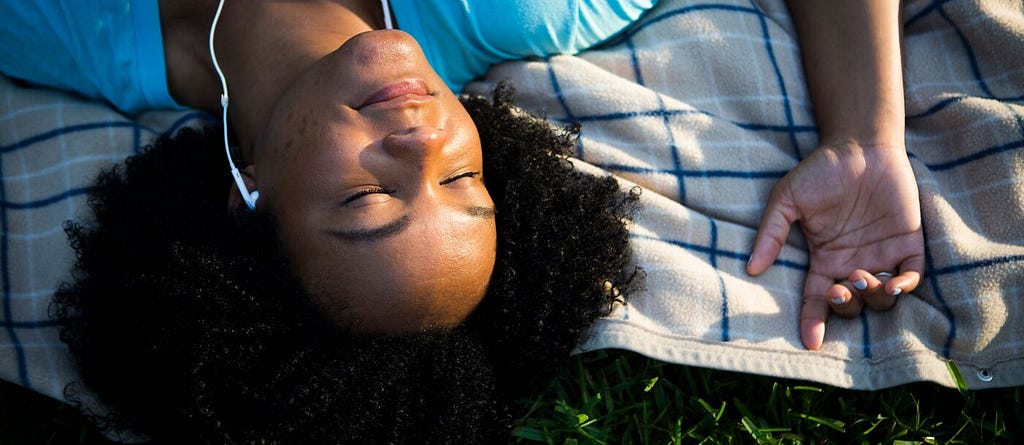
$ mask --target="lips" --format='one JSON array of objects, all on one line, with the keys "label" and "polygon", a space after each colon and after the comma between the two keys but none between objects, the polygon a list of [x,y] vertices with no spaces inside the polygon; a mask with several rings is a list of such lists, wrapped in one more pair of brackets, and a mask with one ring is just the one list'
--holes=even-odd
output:
[{"label": "lips", "polygon": [[365,101],[357,107],[357,109],[378,104],[400,104],[412,100],[421,100],[429,97],[430,93],[426,84],[422,79],[402,79],[385,85],[374,93]]}]

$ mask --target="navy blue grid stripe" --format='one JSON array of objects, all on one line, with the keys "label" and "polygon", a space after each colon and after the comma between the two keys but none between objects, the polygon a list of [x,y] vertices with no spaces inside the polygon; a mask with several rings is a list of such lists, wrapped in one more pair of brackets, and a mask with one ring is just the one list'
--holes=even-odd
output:
[{"label": "navy blue grid stripe", "polygon": [[708,111],[696,109],[673,109],[664,107],[660,109],[637,111],[614,112],[591,115],[574,116],[570,119],[558,119],[563,123],[577,122],[582,123],[621,120],[630,120],[645,117],[656,117],[661,118],[695,114],[703,115],[718,120],[726,121],[739,128],[745,130],[774,132],[795,134],[800,133],[815,133],[819,130],[816,125],[780,125],[738,121],[724,118]]},{"label": "navy blue grid stripe", "polygon": [[140,145],[142,131],[152,134],[172,133],[194,121],[199,121],[205,124],[213,124],[217,122],[209,113],[198,111],[186,113],[170,125],[168,129],[161,132],[133,121],[107,121],[70,125],[30,136],[5,146],[0,146],[0,153],[8,153],[23,149],[32,145],[46,142],[53,139],[70,135],[74,133],[84,132],[101,129],[131,128],[136,132],[134,137],[136,146]]},{"label": "navy blue grid stripe", "polygon": [[673,9],[668,11],[650,19],[642,22],[623,33],[624,38],[629,38],[641,32],[650,26],[677,16],[704,11],[722,11],[747,13],[757,15],[762,15],[762,12],[756,8],[750,8],[733,5],[717,4],[702,4]]},{"label": "navy blue grid stripe", "polygon": [[[949,170],[979,160],[995,155],[1010,151],[1017,150],[1024,148],[1024,139],[996,146],[985,148],[975,153],[958,158],[949,161],[937,163],[928,163],[922,162],[930,171],[940,171]],[[912,159],[916,159],[920,161],[921,159],[913,153],[908,153],[908,157]]]},{"label": "navy blue grid stripe", "polygon": [[[731,259],[743,262],[745,264],[749,256],[749,252],[739,252],[717,248],[665,238],[631,233],[630,236],[633,239],[649,241],[656,241],[682,248],[696,253],[705,255]],[[780,258],[777,258],[772,265],[805,272],[808,268],[807,264],[797,262]]]},{"label": "navy blue grid stripe", "polygon": [[[3,228],[0,238],[0,277],[3,283],[3,306],[4,322],[13,323],[13,312],[11,295],[9,261],[9,224],[6,206],[0,206],[0,224]],[[8,324],[5,328],[13,347],[17,364],[19,384],[27,388],[31,388],[28,373],[24,350],[13,324]],[[0,201],[6,201],[6,187],[4,181],[0,181]],[[4,156],[0,156],[0,172],[2,172]]]},{"label": "navy blue grid stripe", "polygon": [[551,58],[549,57],[545,59],[550,83],[552,89],[558,102],[562,108],[566,116],[568,121],[573,122],[577,121],[577,119],[574,115],[569,107],[559,81],[557,74],[555,73],[554,66],[551,62]]},{"label": "navy blue grid stripe", "polygon": [[17,202],[8,202],[4,200],[0,200],[0,206],[14,210],[24,210],[44,207],[58,203],[64,200],[87,194],[91,190],[90,186],[70,189],[58,194],[37,200],[19,203]]},{"label": "navy blue grid stripe", "polygon": [[47,320],[22,322],[14,321],[0,320],[0,325],[6,328],[21,329],[35,329],[55,327],[59,326],[58,322],[54,320]]},{"label": "navy blue grid stripe", "polygon": [[782,177],[788,172],[784,170],[764,171],[740,170],[710,169],[706,170],[698,169],[685,169],[681,168],[671,169],[661,169],[610,163],[595,163],[594,165],[604,169],[624,173],[647,174],[668,174],[681,177],[727,178],[746,179],[777,179]]},{"label": "navy blue grid stripe", "polygon": [[933,12],[944,4],[952,0],[940,0],[938,1],[934,1],[929,5],[910,18],[904,21],[904,26],[907,27],[911,26],[917,23],[917,22]]},{"label": "navy blue grid stripe", "polygon": [[100,122],[72,125],[55,129],[36,135],[31,136],[6,146],[0,146],[0,153],[8,153],[56,138],[79,132],[83,132],[97,129],[114,128],[141,128],[146,131],[155,133],[155,130],[149,129],[131,121],[107,121],[105,122]]},{"label": "navy blue grid stripe", "polygon": [[[949,328],[946,340],[943,345],[942,356],[946,359],[950,359],[952,344],[956,335],[957,329],[955,317],[951,308],[946,301],[943,295],[943,292],[938,280],[941,275],[936,268],[930,249],[926,247],[925,251],[926,267],[926,276],[933,291],[933,295],[949,323]],[[926,246],[929,245],[926,239]],[[927,239],[927,230],[925,235]]]},{"label": "navy blue grid stripe", "polygon": [[[915,114],[907,115],[906,120],[910,121],[931,116],[951,105],[958,104],[968,99],[976,98],[976,96],[964,95],[958,95],[953,97],[948,98],[938,101],[926,110]],[[1024,95],[1018,95],[1020,96],[1002,97],[996,97],[988,98],[1004,102],[1019,102],[1024,101]]]},{"label": "navy blue grid stripe", "polygon": [[1015,255],[1011,256],[999,257],[960,264],[947,266],[932,270],[933,265],[929,264],[928,274],[939,276],[969,271],[982,268],[992,267],[1004,264],[1013,263],[1019,263],[1024,267],[1024,255]]},{"label": "navy blue grid stripe", "polygon": [[[573,123],[578,122],[569,107],[554,69],[554,66],[551,62],[551,56],[545,58],[550,85],[566,117],[564,122],[569,123]],[[576,156],[581,159],[584,157],[584,148],[580,140],[576,141]]]},{"label": "navy blue grid stripe", "polygon": [[[751,0],[751,6],[757,11],[757,15],[761,27],[764,46],[771,64],[783,102],[783,110],[788,129],[795,126],[792,109],[789,96],[783,75],[777,60],[771,38],[769,29],[765,15],[757,7]],[[797,160],[801,160],[802,158],[795,133],[791,131],[788,135],[793,153]]]},{"label": "navy blue grid stripe", "polygon": [[[672,172],[678,172],[683,171],[682,165],[677,144],[672,130],[671,121],[667,114],[662,114],[662,121],[666,135],[668,139],[668,149],[671,154],[673,167]],[[678,194],[678,202],[685,202],[686,198],[686,188],[685,181],[686,177],[675,175],[677,180]],[[664,109],[664,100],[661,94],[657,94],[657,98],[658,106]]]},{"label": "navy blue grid stripe", "polygon": [[861,311],[859,318],[861,323],[862,333],[862,342],[861,353],[863,357],[869,359],[872,357],[872,353],[870,331],[870,324],[867,315],[869,311]]},{"label": "navy blue grid stripe", "polygon": [[627,38],[625,41],[630,54],[630,62],[632,70],[634,77],[634,81],[639,85],[643,85],[644,82],[636,49],[634,42],[631,38]]},{"label": "navy blue grid stripe", "polygon": [[214,115],[202,110],[193,110],[184,114],[169,125],[167,129],[164,130],[163,134],[173,134],[184,127],[189,126],[194,122],[200,123],[204,125],[214,126],[220,129],[221,123],[220,117]]},{"label": "navy blue grid stripe", "polygon": [[141,149],[142,141],[142,137],[140,129],[137,126],[132,128],[132,153],[136,155],[140,153]]},{"label": "navy blue grid stripe", "polygon": [[988,98],[994,98],[995,96],[982,76],[980,68],[972,47],[966,36],[960,28],[949,16],[943,8],[944,4],[936,4],[936,9],[941,17],[946,21],[950,28],[954,31],[961,43],[973,75],[978,85]]},{"label": "navy blue grid stripe", "polygon": [[718,268],[717,255],[714,253],[718,251],[718,229],[717,224],[714,219],[708,218],[710,229],[709,262],[715,273],[718,283],[720,291],[721,309],[721,341],[726,342],[730,341],[730,332],[729,327],[730,321],[728,303],[728,296],[723,278]]}]

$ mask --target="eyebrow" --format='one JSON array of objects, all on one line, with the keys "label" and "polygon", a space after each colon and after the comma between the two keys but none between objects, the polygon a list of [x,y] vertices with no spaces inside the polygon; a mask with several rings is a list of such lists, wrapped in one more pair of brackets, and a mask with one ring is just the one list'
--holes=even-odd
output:
[{"label": "eyebrow", "polygon": [[[413,220],[409,215],[404,215],[395,220],[375,228],[351,230],[329,230],[328,233],[333,236],[342,240],[356,242],[362,242],[381,241],[399,234],[406,230]],[[476,206],[467,206],[462,208],[463,213],[470,216],[482,219],[489,219],[494,218],[497,213],[496,209],[492,207]]]},{"label": "eyebrow", "polygon": [[411,223],[411,216],[405,215],[395,220],[375,228],[351,230],[329,230],[328,232],[333,236],[342,240],[359,242],[376,241],[382,240],[399,234],[405,230]]},{"label": "eyebrow", "polygon": [[474,206],[468,206],[463,208],[464,213],[470,216],[485,219],[490,219],[495,217],[497,213],[496,209],[494,207]]}]

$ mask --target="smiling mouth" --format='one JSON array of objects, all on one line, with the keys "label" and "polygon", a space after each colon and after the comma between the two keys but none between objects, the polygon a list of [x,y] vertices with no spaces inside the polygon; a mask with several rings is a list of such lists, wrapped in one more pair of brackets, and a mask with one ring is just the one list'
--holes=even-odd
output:
[{"label": "smiling mouth", "polygon": [[399,80],[385,85],[374,93],[355,109],[359,109],[377,104],[399,104],[413,100],[423,100],[432,96],[425,82],[421,79],[412,78]]}]

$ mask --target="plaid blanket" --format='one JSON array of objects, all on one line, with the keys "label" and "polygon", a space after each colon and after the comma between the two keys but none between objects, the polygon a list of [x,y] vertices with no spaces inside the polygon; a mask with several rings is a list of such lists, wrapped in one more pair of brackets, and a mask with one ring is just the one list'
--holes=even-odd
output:
[{"label": "plaid blanket", "polygon": [[753,279],[743,271],[771,186],[817,146],[817,132],[803,75],[796,34],[782,0],[681,0],[662,2],[613,44],[581,55],[502,64],[471,89],[482,92],[504,79],[518,87],[518,105],[556,121],[583,123],[577,156],[596,169],[644,187],[644,210],[632,233],[634,260],[647,271],[646,289],[598,325],[594,337],[580,349],[624,348],[670,362],[817,381],[841,387],[872,389],[925,380],[954,385],[945,363],[954,360],[972,388],[1024,385],[1024,40],[1024,4],[1019,0],[907,1],[904,6],[907,147],[920,190],[927,247],[927,269],[923,285],[885,314],[867,310],[855,319],[830,318],[821,351],[804,351],[799,337],[798,318],[808,257],[796,232],[769,273]]},{"label": "plaid blanket", "polygon": [[[579,349],[624,348],[675,363],[817,381],[838,386],[868,389],[926,380],[952,386],[945,363],[953,359],[974,388],[1024,385],[1024,226],[1024,4],[1019,0],[909,1],[905,3],[907,146],[921,192],[928,251],[925,283],[912,295],[903,296],[892,311],[829,321],[824,348],[813,353],[802,349],[797,323],[807,256],[799,236],[794,235],[769,273],[753,279],[742,271],[770,187],[816,145],[817,135],[803,78],[795,32],[781,0],[664,0],[616,41],[578,56],[505,63],[469,88],[482,93],[505,79],[517,88],[519,106],[555,121],[583,123],[578,168],[618,177],[624,185],[641,184],[645,207],[632,232],[634,261],[647,271],[646,288],[596,327],[593,337]],[[0,378],[57,398],[75,377],[48,311],[50,295],[69,275],[72,254],[61,227],[64,221],[83,216],[86,192],[97,171],[136,152],[161,133],[217,120],[198,112],[152,112],[125,118],[107,106],[62,93],[28,87],[0,76],[0,284]]]}]

